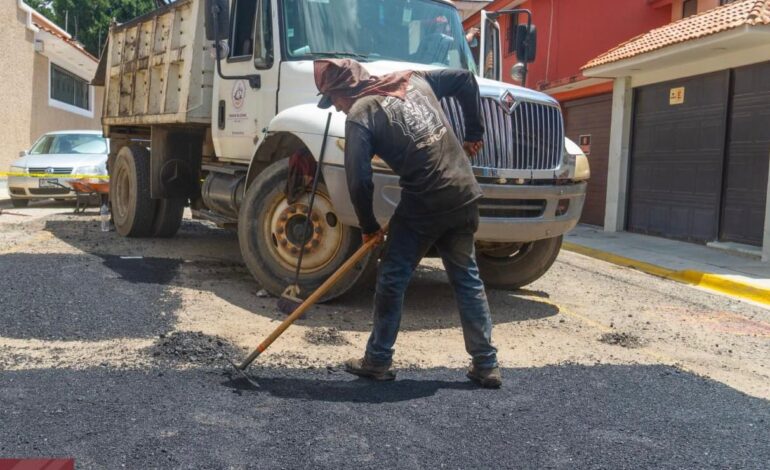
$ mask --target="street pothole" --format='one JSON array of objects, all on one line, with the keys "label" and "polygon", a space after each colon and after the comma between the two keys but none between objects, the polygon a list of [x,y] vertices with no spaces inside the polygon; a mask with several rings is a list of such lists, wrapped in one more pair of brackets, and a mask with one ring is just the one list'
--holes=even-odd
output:
[{"label": "street pothole", "polygon": [[603,334],[599,339],[600,342],[607,344],[620,346],[626,348],[637,348],[643,346],[643,341],[638,337],[632,334],[617,332]]},{"label": "street pothole", "polygon": [[242,354],[238,348],[221,338],[214,336],[207,335],[201,332],[174,332],[168,335],[160,335],[159,339],[147,350],[156,361],[204,365],[220,364],[225,362],[227,358],[239,358]]},{"label": "street pothole", "polygon": [[324,345],[339,346],[351,344],[337,328],[331,327],[329,328],[314,328],[305,332],[304,339],[308,342],[315,345]]}]

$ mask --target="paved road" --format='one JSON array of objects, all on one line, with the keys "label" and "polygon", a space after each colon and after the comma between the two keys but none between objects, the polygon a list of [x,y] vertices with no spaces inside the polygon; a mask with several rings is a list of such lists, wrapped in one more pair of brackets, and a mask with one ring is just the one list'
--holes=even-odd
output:
[{"label": "paved road", "polygon": [[450,291],[435,261],[422,265],[410,292],[397,351],[400,378],[392,384],[370,384],[339,371],[339,361],[359,352],[368,332],[371,292],[360,292],[316,309],[276,343],[253,372],[262,387],[255,389],[223,372],[223,356],[240,356],[282,318],[275,310],[275,300],[255,296],[256,287],[241,263],[233,234],[187,220],[176,240],[125,240],[99,231],[96,217],[67,215],[68,210],[49,205],[0,214],[0,457],[73,456],[81,468],[547,468],[766,468],[770,457],[770,314],[761,308],[564,252],[548,275],[522,292],[489,292],[506,383],[501,391],[478,390],[465,379],[461,366],[467,362]]},{"label": "paved road", "polygon": [[315,371],[257,370],[261,389],[253,389],[241,379],[233,380],[218,370],[172,371],[115,371],[94,369],[78,372],[55,370],[0,373],[2,440],[0,454],[76,456],[79,468],[126,466],[130,468],[180,467],[187,468],[724,468],[765,468],[770,460],[770,409],[766,401],[746,396],[718,383],[662,366],[557,366],[505,371],[509,384],[500,391],[477,390],[462,378],[461,371],[438,369],[402,372],[398,382],[374,385],[341,372]]}]

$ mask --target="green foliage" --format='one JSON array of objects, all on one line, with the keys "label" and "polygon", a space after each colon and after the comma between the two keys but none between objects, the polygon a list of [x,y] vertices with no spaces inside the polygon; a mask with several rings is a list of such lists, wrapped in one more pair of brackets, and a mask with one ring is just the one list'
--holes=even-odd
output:
[{"label": "green foliage", "polygon": [[100,53],[99,47],[104,45],[108,32],[110,23],[114,19],[119,22],[124,22],[148,12],[156,7],[156,0],[24,0],[28,4],[53,21],[62,28],[66,28],[69,33],[84,45],[86,49],[98,57]]}]

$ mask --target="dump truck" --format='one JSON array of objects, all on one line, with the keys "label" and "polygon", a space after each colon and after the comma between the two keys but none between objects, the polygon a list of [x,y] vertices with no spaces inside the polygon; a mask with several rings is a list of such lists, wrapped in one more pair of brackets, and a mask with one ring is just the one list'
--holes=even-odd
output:
[{"label": "dump truck", "polygon": [[[565,136],[561,108],[553,98],[524,87],[502,82],[499,13],[482,12],[481,35],[471,48],[455,5],[449,0],[178,0],[148,14],[111,27],[94,83],[105,87],[102,127],[110,142],[109,161],[111,206],[116,232],[127,237],[174,237],[188,204],[194,217],[237,230],[243,261],[261,286],[276,296],[292,281],[299,249],[306,244],[299,283],[304,293],[309,293],[339,267],[361,244],[361,235],[348,192],[344,168],[345,114],[333,111],[322,168],[322,176],[312,213],[308,213],[308,195],[290,201],[286,193],[290,156],[302,150],[319,158],[329,111],[317,109],[318,95],[313,76],[313,61],[320,58],[355,58],[374,76],[400,70],[466,69],[477,74],[485,132],[483,150],[471,162],[482,191],[476,253],[481,274],[488,287],[515,290],[536,280],[551,267],[560,250],[563,235],[577,224],[582,211],[590,172],[585,154]],[[372,159],[375,187],[374,212],[382,224],[391,216],[400,198],[399,178],[376,156]],[[511,21],[515,22],[517,55],[525,64],[535,59],[535,26],[521,21],[522,11],[513,11]],[[337,297],[369,280],[377,259],[374,254],[361,263],[326,299]],[[461,141],[464,133],[462,110],[452,98],[441,101],[449,125]],[[309,216],[311,230],[303,230]]]}]

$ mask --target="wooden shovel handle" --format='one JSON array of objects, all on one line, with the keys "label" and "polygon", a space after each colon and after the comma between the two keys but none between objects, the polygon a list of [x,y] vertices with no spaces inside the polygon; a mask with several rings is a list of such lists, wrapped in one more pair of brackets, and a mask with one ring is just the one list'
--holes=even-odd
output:
[{"label": "wooden shovel handle", "polygon": [[[243,362],[238,368],[244,370],[263,352],[290,326],[299,318],[313,305],[319,300],[346,274],[374,248],[381,241],[379,237],[372,239],[365,243],[347,260],[323,283],[290,315],[266,338],[260,344]],[[387,232],[389,226],[386,224],[383,228],[383,232]]]}]

